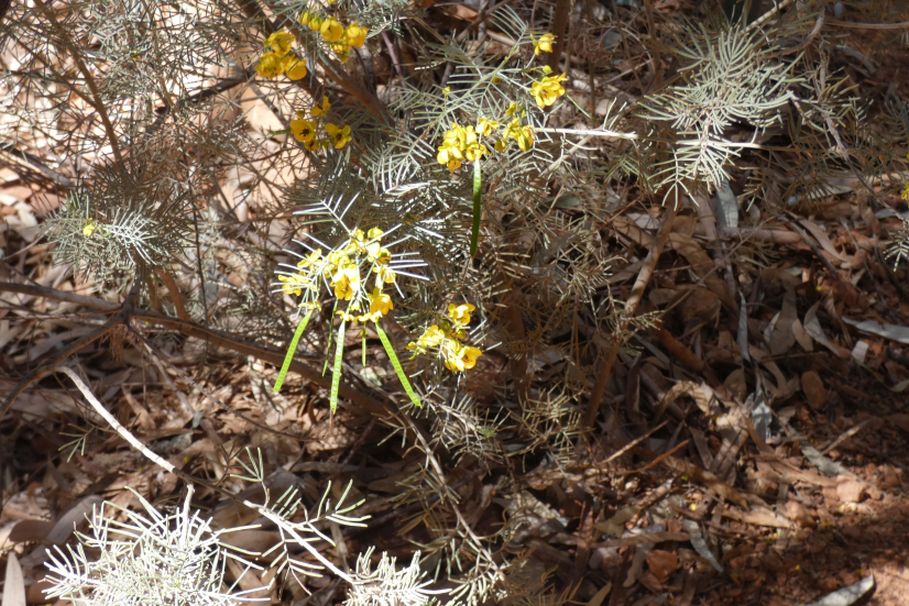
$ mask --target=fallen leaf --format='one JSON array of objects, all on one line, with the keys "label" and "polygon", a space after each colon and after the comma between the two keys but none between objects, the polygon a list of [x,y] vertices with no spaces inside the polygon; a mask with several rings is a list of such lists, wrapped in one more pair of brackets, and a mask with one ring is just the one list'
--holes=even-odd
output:
[{"label": "fallen leaf", "polygon": [[649,570],[661,585],[666,583],[671,575],[678,569],[678,556],[673,552],[664,550],[654,549],[647,556],[646,560]]},{"label": "fallen leaf", "polygon": [[878,336],[904,344],[909,345],[909,326],[905,326],[886,323],[881,323],[871,320],[858,321],[843,316],[843,321],[853,326],[860,331]]},{"label": "fallen leaf", "polygon": [[814,410],[820,410],[827,402],[827,392],[822,380],[817,372],[813,370],[805,371],[801,376],[801,388],[806,397],[807,401]]},{"label": "fallen leaf", "polygon": [[886,417],[888,424],[892,425],[904,432],[909,433],[909,413],[896,413],[898,414],[893,414]]},{"label": "fallen leaf", "polygon": [[806,313],[803,323],[802,323],[807,333],[816,341],[831,351],[839,357],[843,359],[847,359],[851,358],[851,351],[831,341],[826,335],[817,317],[817,310],[822,302],[818,301]]},{"label": "fallen leaf", "polygon": [[852,478],[842,478],[837,481],[836,490],[837,497],[844,503],[858,503],[861,499],[863,494],[867,492],[868,486],[865,482]]},{"label": "fallen leaf", "polygon": [[782,513],[790,520],[804,527],[813,525],[813,517],[805,506],[796,501],[789,501],[782,507]]},{"label": "fallen leaf", "polygon": [[696,552],[710,564],[715,570],[721,574],[724,572],[724,568],[713,554],[708,546],[701,533],[700,526],[693,520],[682,520],[682,526],[690,537],[689,541]]},{"label": "fallen leaf", "polygon": [[600,588],[592,598],[588,601],[587,606],[600,606],[604,603],[605,599],[609,594],[612,587],[611,583],[607,582],[604,586]]},{"label": "fallen leaf", "polygon": [[767,342],[770,352],[774,356],[779,356],[785,354],[796,342],[796,338],[792,329],[794,323],[797,319],[796,297],[793,289],[787,288],[783,299],[781,311],[775,316],[768,327]]},{"label": "fallen leaf", "polygon": [[861,580],[857,583],[833,592],[806,606],[850,606],[858,601],[874,587],[874,578],[869,575]]},{"label": "fallen leaf", "polygon": [[54,523],[49,521],[41,520],[28,519],[17,522],[9,534],[9,540],[14,543],[37,543],[43,541],[54,527]]},{"label": "fallen leaf", "polygon": [[24,579],[22,571],[15,553],[10,552],[7,561],[3,593],[0,602],[3,606],[26,606],[26,595]]}]

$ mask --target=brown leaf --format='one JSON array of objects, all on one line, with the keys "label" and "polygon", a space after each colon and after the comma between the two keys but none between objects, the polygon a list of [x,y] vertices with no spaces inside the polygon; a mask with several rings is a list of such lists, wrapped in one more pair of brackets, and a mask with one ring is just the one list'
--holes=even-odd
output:
[{"label": "brown leaf", "polygon": [[665,584],[668,579],[678,569],[678,558],[675,552],[663,550],[655,549],[648,554],[646,559],[649,570],[659,582],[661,584]]},{"label": "brown leaf", "polygon": [[693,237],[677,232],[672,232],[669,237],[670,246],[688,261],[694,273],[703,280],[705,286],[712,291],[730,308],[736,308],[735,304],[728,292],[724,280],[717,274],[714,261]]},{"label": "brown leaf", "polygon": [[612,587],[611,583],[607,582],[604,586],[600,588],[594,596],[588,601],[587,606],[600,606],[604,603],[605,599],[609,594]]},{"label": "brown leaf", "polygon": [[783,507],[783,514],[790,520],[802,526],[812,526],[814,521],[813,517],[805,506],[796,501],[788,501]]},{"label": "brown leaf", "polygon": [[680,310],[683,321],[688,325],[692,325],[704,322],[713,322],[717,317],[721,308],[721,303],[719,297],[712,290],[698,286],[689,286],[684,289],[684,297],[680,306]]},{"label": "brown leaf", "polygon": [[793,329],[793,325],[797,318],[796,297],[793,289],[787,288],[786,292],[783,299],[782,308],[772,324],[768,340],[768,346],[771,354],[775,356],[779,356],[786,353],[796,342],[796,338]]},{"label": "brown leaf", "polygon": [[54,527],[54,523],[49,521],[29,519],[20,521],[11,529],[9,536],[9,540],[14,543],[35,543],[43,541]]},{"label": "brown leaf", "polygon": [[734,509],[728,508],[723,512],[723,516],[750,524],[761,526],[776,528],[791,529],[792,525],[790,521],[766,507],[762,506],[752,508],[750,511],[741,512]]},{"label": "brown leaf", "polygon": [[814,340],[822,345],[839,357],[843,359],[847,359],[851,358],[851,351],[835,343],[827,337],[817,317],[817,310],[822,302],[818,301],[807,311],[802,324],[805,330]]},{"label": "brown leaf", "polygon": [[808,402],[814,410],[820,410],[827,402],[827,392],[822,380],[817,372],[813,370],[805,371],[801,376],[801,388],[806,397]]},{"label": "brown leaf", "polygon": [[864,482],[858,479],[843,477],[838,480],[836,487],[836,495],[843,503],[858,503],[862,498],[868,489],[868,485]]}]

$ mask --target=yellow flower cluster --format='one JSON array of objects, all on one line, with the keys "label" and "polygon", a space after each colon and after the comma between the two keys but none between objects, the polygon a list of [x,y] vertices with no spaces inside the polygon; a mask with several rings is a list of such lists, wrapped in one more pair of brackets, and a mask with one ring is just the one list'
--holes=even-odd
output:
[{"label": "yellow flower cluster", "polygon": [[527,124],[522,124],[517,105],[513,102],[506,111],[506,116],[512,118],[509,122],[503,123],[483,117],[479,118],[476,125],[463,126],[455,122],[444,134],[442,144],[438,147],[437,162],[447,166],[451,173],[460,168],[464,161],[473,161],[489,154],[489,150],[482,141],[492,139],[500,129],[499,137],[493,146],[496,151],[505,152],[513,140],[521,151],[527,151],[533,144],[533,128]]},{"label": "yellow flower cluster", "polygon": [[296,118],[290,121],[291,132],[295,139],[303,144],[306,149],[314,152],[331,147],[339,150],[344,148],[352,139],[350,125],[339,125],[325,120],[332,105],[327,96],[323,96],[322,101],[311,109],[307,118],[305,112],[297,112]]},{"label": "yellow flower cluster", "polygon": [[276,78],[284,74],[291,80],[298,80],[304,78],[308,72],[305,60],[297,56],[292,50],[296,40],[292,33],[284,30],[278,30],[269,35],[265,42],[266,51],[261,56],[256,66],[256,73],[265,78]]},{"label": "yellow flower cluster", "polygon": [[282,293],[303,297],[299,307],[313,309],[319,306],[319,296],[322,284],[327,284],[331,289],[336,300],[349,302],[344,310],[338,312],[345,321],[377,321],[393,308],[391,297],[383,292],[385,285],[392,284],[396,281],[396,273],[390,266],[392,256],[388,249],[382,246],[381,239],[385,232],[375,227],[364,233],[362,229],[354,229],[346,241],[326,254],[319,247],[299,260],[293,273],[279,274],[278,279]]},{"label": "yellow flower cluster", "polygon": [[455,171],[460,167],[464,160],[473,161],[488,154],[488,149],[480,140],[483,131],[478,132],[473,125],[461,126],[456,122],[443,134],[443,141],[438,150],[437,160],[440,164],[447,165],[450,171]]},{"label": "yellow flower cluster", "polygon": [[907,182],[903,189],[901,193],[901,199],[905,201],[909,202],[909,182]]},{"label": "yellow flower cluster", "polygon": [[551,106],[567,91],[561,83],[568,79],[566,73],[553,76],[544,76],[540,80],[532,82],[530,91],[540,109]]},{"label": "yellow flower cluster", "polygon": [[553,46],[555,39],[554,33],[545,33],[537,39],[533,41],[534,51],[534,56],[537,56],[543,53],[551,53],[553,50]]},{"label": "yellow flower cluster", "polygon": [[417,356],[434,350],[442,360],[445,366],[450,372],[463,372],[474,367],[478,359],[482,354],[481,350],[476,347],[465,345],[463,341],[467,334],[466,330],[471,320],[471,312],[475,311],[475,306],[468,304],[448,304],[447,318],[438,324],[433,324],[426,328],[416,342],[410,342],[406,347]]},{"label": "yellow flower cluster", "polygon": [[310,11],[304,11],[298,18],[299,23],[303,26],[318,34],[324,42],[338,57],[342,61],[346,61],[352,48],[361,48],[365,43],[368,32],[367,28],[354,21],[345,26],[340,20],[332,16],[326,16]]}]

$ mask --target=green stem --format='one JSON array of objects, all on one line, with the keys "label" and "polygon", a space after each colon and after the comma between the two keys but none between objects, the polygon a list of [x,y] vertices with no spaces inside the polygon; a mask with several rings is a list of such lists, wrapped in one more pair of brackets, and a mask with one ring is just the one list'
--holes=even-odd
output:
[{"label": "green stem", "polygon": [[346,325],[346,321],[342,320],[338,329],[336,346],[332,370],[331,382],[329,399],[331,413],[335,413],[337,408],[343,358],[343,353]]},{"label": "green stem", "polygon": [[473,256],[477,253],[480,226],[481,216],[482,185],[482,179],[480,163],[480,158],[474,160],[473,185],[472,195],[473,205],[473,218],[470,245],[470,255]]},{"label": "green stem", "polygon": [[280,371],[273,388],[274,393],[279,393],[294,357],[295,353],[302,335],[305,330],[312,315],[312,310],[310,309],[300,321],[297,326],[294,334],[284,358]]},{"label": "green stem", "polygon": [[407,376],[394,350],[393,346],[385,332],[376,321],[375,326],[377,333],[392,366],[405,392],[413,404],[417,407],[421,407],[422,403],[409,381]]}]

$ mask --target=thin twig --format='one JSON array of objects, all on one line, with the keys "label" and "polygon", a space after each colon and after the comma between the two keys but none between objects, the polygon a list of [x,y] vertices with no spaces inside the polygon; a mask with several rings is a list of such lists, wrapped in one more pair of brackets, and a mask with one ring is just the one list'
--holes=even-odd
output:
[{"label": "thin twig", "polygon": [[[212,344],[280,366],[284,357],[284,352],[265,347],[230,334],[211,329],[186,319],[175,318],[151,311],[134,309],[122,310],[120,306],[103,300],[64,292],[40,286],[0,282],[0,291],[17,292],[34,296],[47,297],[76,303],[106,312],[122,311],[121,315],[112,319],[102,327],[78,341],[79,349],[100,338],[119,323],[129,324],[131,318],[175,330],[187,336],[203,339]],[[341,397],[374,414],[380,414],[394,409],[393,405],[371,396],[346,383],[342,383],[339,392]],[[328,379],[317,370],[295,358],[289,368],[308,380],[326,388],[330,386]],[[27,384],[14,390],[13,396],[7,398],[4,409],[8,408],[14,398],[37,379],[30,377]],[[71,346],[62,352],[72,356],[76,351]],[[59,361],[54,364],[59,364],[63,359],[58,356]]]},{"label": "thin twig", "polygon": [[35,0],[35,6],[48,21],[59,37],[59,40],[69,53],[76,67],[83,76],[91,94],[87,97],[74,87],[73,91],[88,102],[97,112],[109,140],[114,157],[118,163],[122,163],[123,159],[117,135],[105,106],[99,89],[90,71],[82,60],[82,53],[73,43],[68,32],[57,22],[52,13],[43,0]]},{"label": "thin twig", "polygon": [[171,473],[175,473],[175,466],[150,450],[121,424],[97,399],[82,379],[71,369],[65,366],[56,366],[50,372],[60,372],[67,375],[83,395],[94,410],[128,443],[151,461],[163,469]]},{"label": "thin twig", "polygon": [[16,148],[13,144],[5,142],[0,142],[0,158],[13,164],[21,166],[26,170],[38,172],[59,187],[66,189],[72,188],[75,184],[72,179],[53,169],[46,165],[42,159],[34,155]]}]

